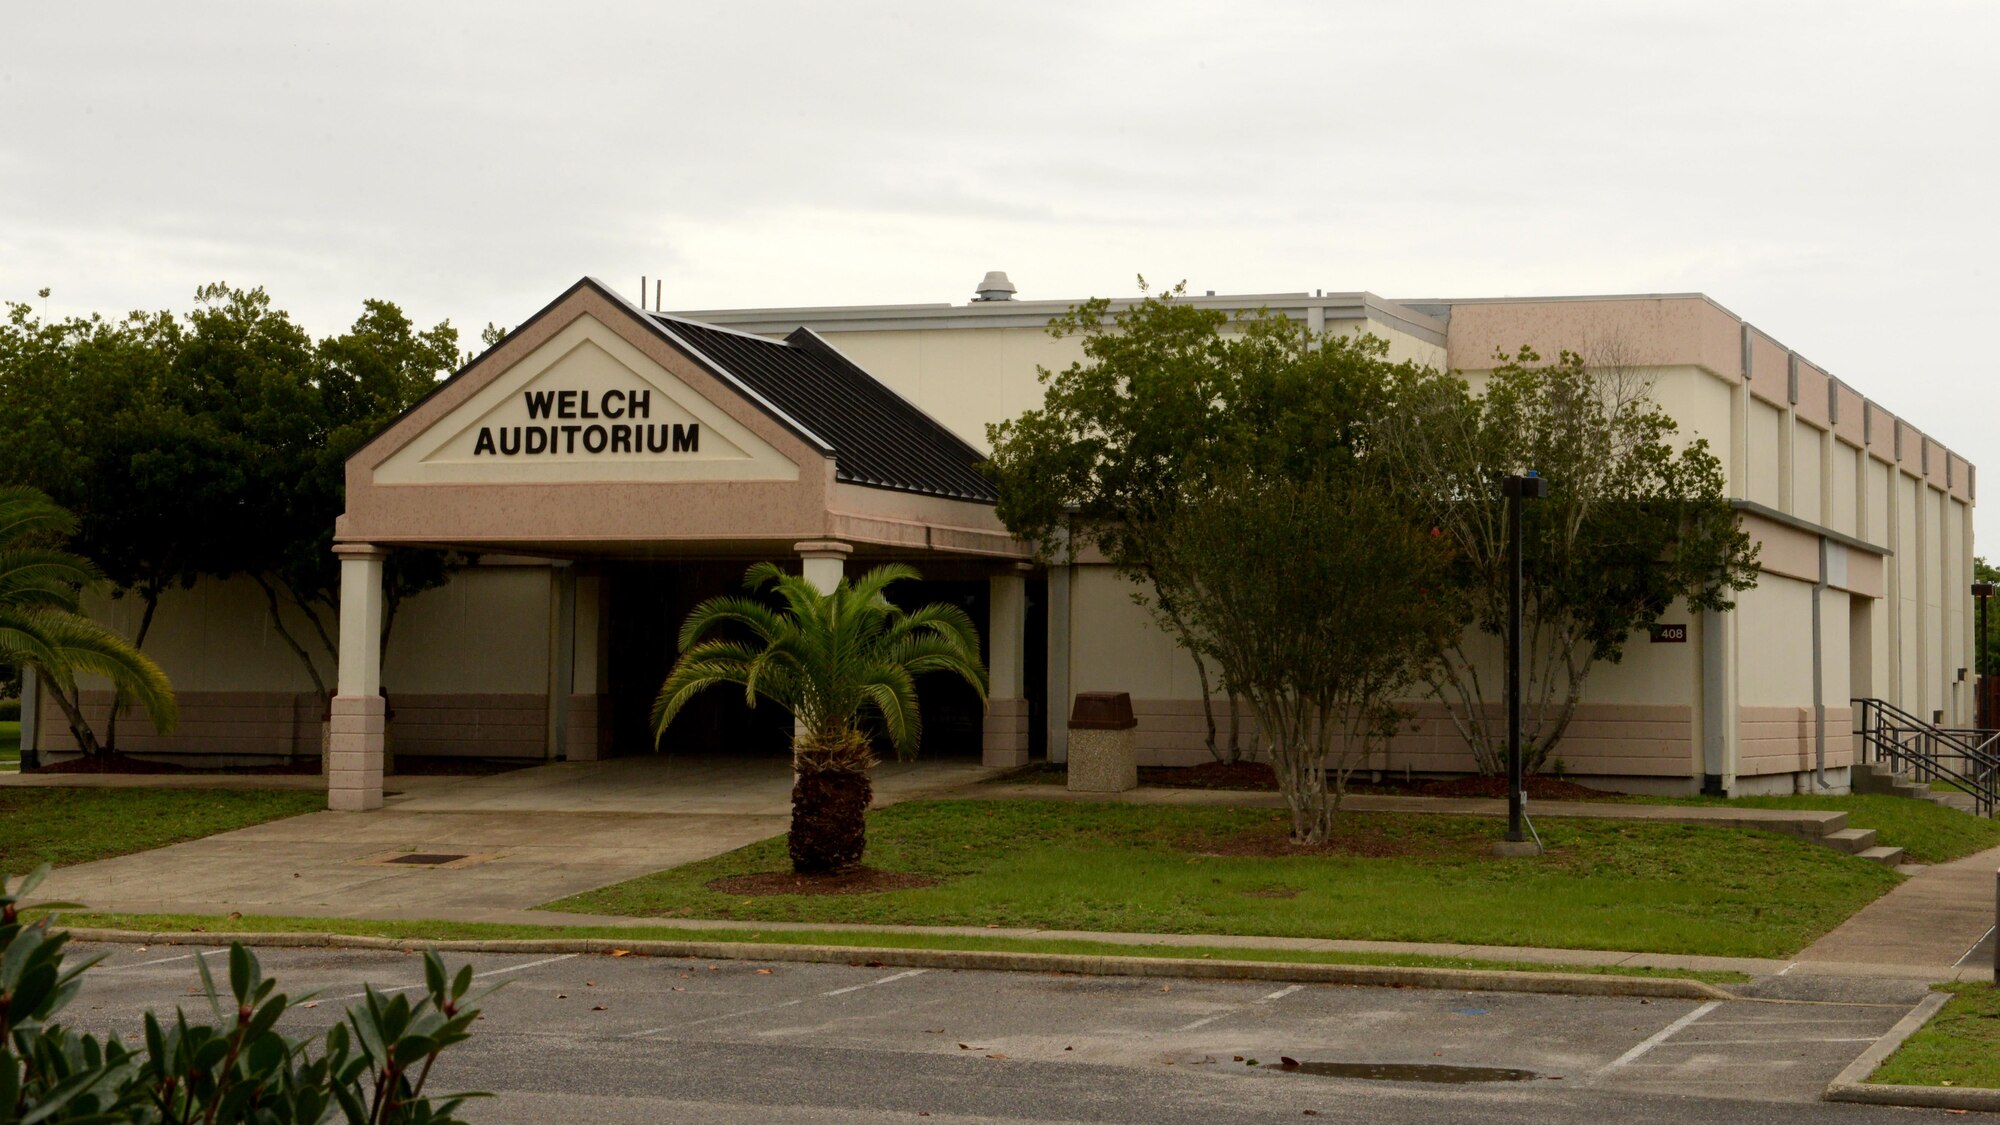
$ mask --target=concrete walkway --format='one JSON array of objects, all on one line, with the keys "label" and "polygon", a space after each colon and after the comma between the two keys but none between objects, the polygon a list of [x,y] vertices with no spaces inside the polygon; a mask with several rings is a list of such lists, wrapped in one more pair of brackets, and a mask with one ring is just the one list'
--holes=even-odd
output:
[{"label": "concrete walkway", "polygon": [[[1960,965],[1981,944],[1996,923],[1996,870],[2000,870],[2000,847],[1942,864],[1925,867],[1799,954],[1799,961],[1817,964],[1857,964],[1920,967]],[[1990,975],[1994,969],[1990,959],[1983,964],[1968,965],[1979,975]]]},{"label": "concrete walkway", "polygon": [[[368,813],[315,812],[146,852],[59,869],[39,890],[43,897],[84,903],[92,910],[126,913],[289,914],[307,916],[482,919],[708,857],[787,831],[791,777],[788,759],[630,759],[591,763],[562,763],[480,778],[417,778],[381,810]],[[996,773],[975,763],[935,761],[883,764],[874,775],[877,805],[951,792]],[[390,862],[413,853],[462,857],[442,866],[413,866]]]},{"label": "concrete walkway", "polygon": [[[1813,838],[1845,829],[1848,814],[1836,811],[1752,808],[1739,806],[1661,805],[1613,801],[1535,801],[1526,808],[1531,820],[1574,819],[1632,820],[1783,832]],[[1287,806],[1279,793],[1263,791],[1198,789],[1143,786],[1117,794],[1072,793],[1059,784],[997,783],[980,786],[976,795],[982,798],[1042,799],[1064,801],[1112,801],[1127,804],[1236,807],[1282,809]],[[1343,811],[1494,817],[1507,816],[1507,802],[1503,799],[1350,794],[1341,802]]]},{"label": "concrete walkway", "polygon": [[[60,869],[41,892],[107,912],[459,921],[545,926],[802,931],[858,928],[822,924],[649,919],[533,910],[539,904],[781,835],[788,824],[790,773],[784,760],[633,758],[597,763],[562,763],[485,777],[392,779],[389,805],[374,814],[314,813],[139,854]],[[1211,935],[1122,934],[1023,928],[870,926],[865,929],[1145,945],[1289,949],[1652,968],[1734,970],[1754,975],[1892,976],[1938,980],[1984,978],[1990,964],[1961,964],[1993,923],[1998,849],[1921,871],[1792,960],[1698,957],[1613,951]],[[1072,794],[1060,786],[981,782],[997,772],[964,762],[886,763],[875,772],[877,805],[940,796],[1278,808],[1283,799],[1263,792],[1142,788],[1113,796]],[[1530,810],[1535,817],[1629,819],[1784,831],[1811,837],[1845,828],[1845,813],[1608,802],[1538,802]],[[1354,811],[1504,816],[1505,801],[1356,795],[1344,806]],[[408,866],[387,862],[416,852],[464,857],[439,866]],[[132,784],[125,778],[78,778],[93,784]],[[317,783],[317,778],[247,779]]]}]

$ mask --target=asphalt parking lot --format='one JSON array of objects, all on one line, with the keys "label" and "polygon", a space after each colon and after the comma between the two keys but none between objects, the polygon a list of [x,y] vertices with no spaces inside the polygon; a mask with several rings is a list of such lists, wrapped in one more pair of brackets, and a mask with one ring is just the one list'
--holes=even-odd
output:
[{"label": "asphalt parking lot", "polygon": [[[485,981],[508,983],[488,1001],[476,1037],[440,1062],[433,1088],[495,1091],[471,1116],[489,1122],[964,1121],[1200,1122],[1299,1119],[1768,1121],[1774,1119],[1907,1120],[1913,1111],[1819,1104],[1819,1090],[1922,997],[1921,982],[1771,980],[1757,987],[1764,1000],[1709,1002],[1122,978],[580,955],[477,954],[468,958]],[[93,972],[70,1016],[95,1030],[132,1032],[144,1008],[200,1007],[194,961],[202,946],[77,946],[111,956]],[[412,987],[422,976],[415,953],[270,949],[259,956],[287,993],[319,992],[318,1005],[289,1016],[295,1035],[328,1024],[364,987]]]}]

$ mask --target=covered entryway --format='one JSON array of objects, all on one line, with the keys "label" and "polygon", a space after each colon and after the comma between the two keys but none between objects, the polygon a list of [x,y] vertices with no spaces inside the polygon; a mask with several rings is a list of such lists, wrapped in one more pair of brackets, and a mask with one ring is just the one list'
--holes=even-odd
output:
[{"label": "covered entryway", "polygon": [[[1039,693],[1029,689],[1030,620],[1041,604],[1028,549],[999,524],[979,452],[802,328],[780,342],[644,311],[585,279],[454,377],[348,460],[345,515],[337,522],[335,551],[342,559],[340,664],[330,749],[329,806],[342,810],[379,807],[385,716],[379,672],[384,560],[396,546],[443,548],[552,568],[548,621],[509,623],[518,644],[548,646],[547,757],[584,761],[648,753],[650,703],[675,655],[680,622],[700,599],[739,590],[744,569],[755,560],[778,561],[827,589],[844,574],[890,560],[917,565],[924,579],[892,592],[899,602],[954,601],[975,618],[992,678],[986,707],[961,685],[920,683],[928,755],[1009,766],[1027,761]],[[789,718],[718,690],[674,725],[666,748],[679,754],[783,761],[789,749]],[[445,651],[442,659],[478,660],[480,653]]]}]

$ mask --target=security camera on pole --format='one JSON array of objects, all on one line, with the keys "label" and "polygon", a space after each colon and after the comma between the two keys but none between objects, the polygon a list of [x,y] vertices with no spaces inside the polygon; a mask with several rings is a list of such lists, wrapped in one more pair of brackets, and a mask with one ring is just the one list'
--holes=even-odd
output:
[{"label": "security camera on pole", "polygon": [[1509,613],[1507,639],[1506,700],[1507,704],[1509,789],[1508,804],[1508,829],[1505,840],[1494,845],[1497,856],[1539,855],[1542,850],[1538,840],[1530,841],[1524,829],[1525,807],[1522,744],[1522,690],[1524,593],[1523,584],[1523,502],[1548,497],[1548,481],[1531,470],[1525,474],[1505,476],[1501,484],[1507,507],[1509,567]]}]

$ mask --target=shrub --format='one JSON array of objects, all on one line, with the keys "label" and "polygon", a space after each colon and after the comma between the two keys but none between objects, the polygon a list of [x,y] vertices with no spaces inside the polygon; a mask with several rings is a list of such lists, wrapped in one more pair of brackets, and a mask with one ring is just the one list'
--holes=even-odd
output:
[{"label": "shrub", "polygon": [[20,899],[47,874],[46,864],[10,890],[0,876],[0,1125],[29,1121],[69,1125],[121,1122],[289,1125],[328,1122],[452,1125],[467,1093],[433,1100],[423,1089],[440,1052],[467,1038],[477,1012],[469,965],[452,977],[435,951],[426,951],[424,992],[417,1000],[367,989],[364,1000],[317,1040],[289,1038],[275,1026],[294,1002],[266,977],[253,953],[238,943],[230,946],[227,992],[219,990],[203,959],[196,958],[213,1022],[177,1010],[167,1022],[147,1012],[141,1042],[129,1046],[116,1037],[80,1034],[53,1021],[83,988],[83,976],[101,957],[65,966],[63,948],[70,938],[47,914],[28,923],[19,918]]}]

